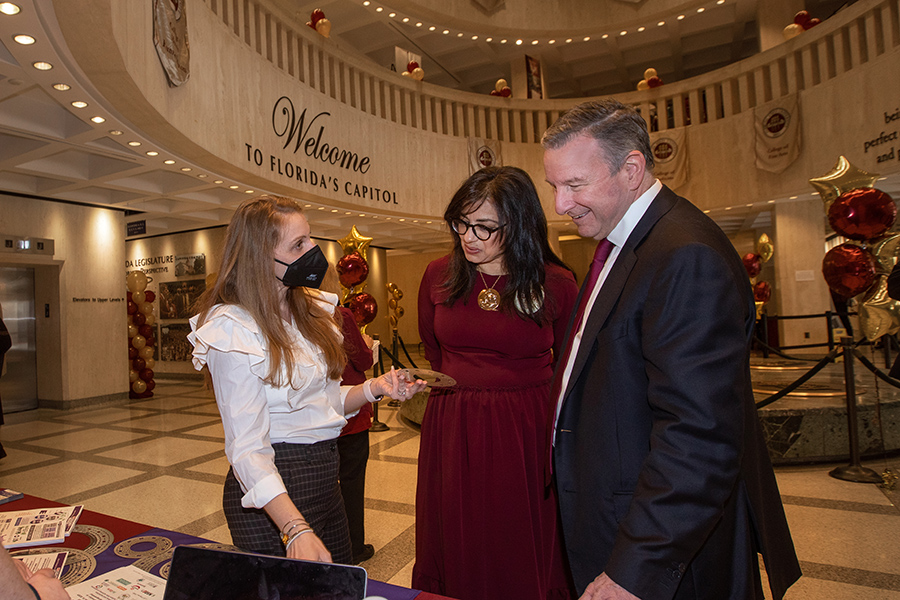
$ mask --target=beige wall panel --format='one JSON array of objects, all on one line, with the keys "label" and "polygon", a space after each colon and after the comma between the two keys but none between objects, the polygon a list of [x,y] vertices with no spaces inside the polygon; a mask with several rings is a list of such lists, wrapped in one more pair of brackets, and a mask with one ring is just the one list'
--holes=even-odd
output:
[{"label": "beige wall panel", "polygon": [[[56,245],[53,258],[0,253],[0,263],[35,267],[35,307],[38,374],[38,398],[43,403],[58,407],[77,400],[124,397],[128,389],[126,309],[125,304],[126,289],[123,270],[125,226],[123,212],[0,195],[0,221],[3,233],[53,239]],[[50,317],[44,317],[45,304],[49,304]]]}]

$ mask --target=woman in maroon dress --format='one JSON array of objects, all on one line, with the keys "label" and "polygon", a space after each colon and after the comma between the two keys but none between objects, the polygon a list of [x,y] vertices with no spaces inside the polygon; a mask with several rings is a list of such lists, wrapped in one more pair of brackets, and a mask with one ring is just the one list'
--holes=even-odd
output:
[{"label": "woman in maroon dress", "polygon": [[532,181],[524,171],[513,167],[489,167],[474,173],[456,193],[443,216],[455,233],[452,253],[429,264],[418,292],[419,330],[431,368],[455,378],[457,386],[432,390],[422,424],[416,506],[416,559],[412,587],[464,600],[539,600],[570,597],[557,523],[556,498],[544,485],[550,386],[554,367],[578,291],[572,273],[552,251],[547,240],[547,222]]}]

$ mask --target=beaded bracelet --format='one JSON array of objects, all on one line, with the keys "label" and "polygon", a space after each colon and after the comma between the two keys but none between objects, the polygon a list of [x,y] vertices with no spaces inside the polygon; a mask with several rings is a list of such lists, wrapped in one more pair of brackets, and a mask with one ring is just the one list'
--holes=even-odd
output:
[{"label": "beaded bracelet", "polygon": [[291,544],[298,538],[306,533],[314,532],[312,528],[306,528],[296,533],[286,542],[285,547],[287,553]]}]

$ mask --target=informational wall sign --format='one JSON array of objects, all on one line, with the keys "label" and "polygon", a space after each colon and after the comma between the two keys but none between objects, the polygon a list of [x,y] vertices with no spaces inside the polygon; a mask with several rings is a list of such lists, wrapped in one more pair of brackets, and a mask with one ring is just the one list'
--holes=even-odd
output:
[{"label": "informational wall sign", "polygon": [[863,150],[866,155],[876,155],[876,163],[886,163],[892,161],[900,160],[900,156],[898,134],[900,134],[900,107],[887,111],[883,111],[884,129],[873,135],[868,139],[863,142]]}]

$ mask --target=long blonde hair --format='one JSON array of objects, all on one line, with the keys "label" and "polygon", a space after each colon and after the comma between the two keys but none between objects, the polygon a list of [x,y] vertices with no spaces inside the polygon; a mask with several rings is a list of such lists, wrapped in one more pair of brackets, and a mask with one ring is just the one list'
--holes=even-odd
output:
[{"label": "long blonde hair", "polygon": [[346,361],[346,355],[342,343],[339,311],[329,312],[317,298],[317,292],[302,287],[284,288],[283,292],[274,285],[275,275],[274,250],[281,237],[286,215],[294,213],[303,215],[302,207],[294,200],[280,196],[262,195],[245,202],[236,211],[227,229],[221,262],[215,282],[198,300],[196,307],[200,315],[198,326],[204,323],[213,307],[218,304],[230,304],[239,306],[249,312],[266,338],[270,370],[263,381],[278,388],[293,381],[294,364],[291,337],[285,326],[280,310],[281,294],[286,294],[288,306],[295,325],[303,337],[324,354],[328,377],[340,380]]}]

